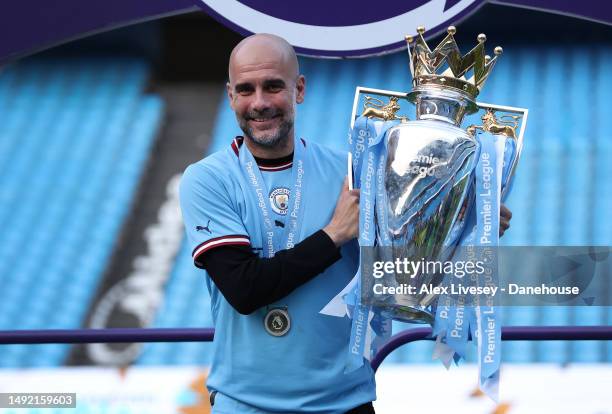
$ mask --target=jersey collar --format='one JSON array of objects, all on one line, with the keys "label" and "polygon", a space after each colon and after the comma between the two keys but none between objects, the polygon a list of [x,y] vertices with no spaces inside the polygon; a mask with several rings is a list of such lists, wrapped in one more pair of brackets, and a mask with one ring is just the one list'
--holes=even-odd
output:
[{"label": "jersey collar", "polygon": [[[265,159],[253,156],[258,166],[261,171],[268,171],[272,172],[285,170],[291,168],[293,163],[293,152],[289,155],[284,157],[272,159]],[[244,141],[244,137],[240,136],[236,136],[231,143],[231,147],[237,157],[239,154],[239,150],[242,145]],[[306,146],[305,139],[300,139],[304,146]]]}]

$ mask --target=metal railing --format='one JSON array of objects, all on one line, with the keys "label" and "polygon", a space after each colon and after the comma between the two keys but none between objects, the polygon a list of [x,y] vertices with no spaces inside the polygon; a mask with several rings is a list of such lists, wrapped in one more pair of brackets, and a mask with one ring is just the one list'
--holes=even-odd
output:
[{"label": "metal railing", "polygon": [[[530,340],[542,341],[553,340],[612,340],[612,326],[512,326],[512,327],[502,327],[502,340],[507,341]],[[371,362],[372,368],[376,371],[380,365],[389,354],[402,345],[419,340],[436,340],[431,336],[432,328],[416,328],[403,331],[391,337],[378,351]]]},{"label": "metal railing", "polygon": [[[142,342],[209,342],[213,340],[214,334],[214,328],[116,328],[112,329],[78,329],[56,330],[20,330],[0,331],[0,345],[19,344],[44,344],[111,343]],[[515,326],[502,328],[502,340],[506,341],[529,340],[541,341],[546,340],[612,340],[612,326]],[[381,348],[371,361],[371,365],[375,371],[389,354],[402,345],[419,340],[434,340],[431,328],[416,328],[403,331],[390,338]]]}]

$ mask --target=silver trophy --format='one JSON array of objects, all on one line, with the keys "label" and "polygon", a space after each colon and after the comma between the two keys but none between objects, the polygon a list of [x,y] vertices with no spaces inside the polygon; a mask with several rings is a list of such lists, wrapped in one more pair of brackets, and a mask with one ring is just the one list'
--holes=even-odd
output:
[{"label": "silver trophy", "polygon": [[[356,90],[352,117],[353,123],[359,113],[357,108],[362,107],[361,115],[380,120],[400,120],[399,124],[387,131],[387,157],[384,181],[386,200],[387,228],[382,228],[377,219],[377,233],[387,232],[392,244],[385,254],[396,258],[412,260],[446,261],[452,258],[475,200],[474,189],[474,169],[477,163],[479,144],[475,137],[477,129],[503,135],[512,140],[513,150],[509,161],[509,172],[502,188],[502,194],[507,191],[520,155],[527,114],[527,109],[479,103],[475,99],[502,51],[501,47],[496,47],[494,58],[487,56],[484,51],[485,35],[478,35],[478,44],[466,55],[462,57],[454,38],[456,29],[450,26],[447,35],[435,49],[431,50],[423,38],[424,28],[419,26],[416,37],[406,36],[414,88],[408,93],[360,87]],[[383,308],[390,317],[401,321],[417,323],[433,323],[431,307],[438,295],[432,294],[394,294],[378,298],[375,305]],[[440,272],[410,277],[405,274],[393,274],[391,284],[419,287],[423,284],[440,285],[444,276]],[[416,119],[400,114],[401,102],[406,100],[416,107]],[[482,124],[462,127],[466,115],[480,113]],[[473,74],[468,80],[465,73],[471,70]]]}]

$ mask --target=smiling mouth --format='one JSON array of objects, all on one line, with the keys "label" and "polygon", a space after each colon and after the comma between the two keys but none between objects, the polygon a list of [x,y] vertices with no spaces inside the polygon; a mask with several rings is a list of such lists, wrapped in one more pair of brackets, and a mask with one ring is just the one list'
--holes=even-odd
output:
[{"label": "smiling mouth", "polygon": [[272,117],[260,118],[249,118],[250,121],[253,121],[259,123],[263,123],[267,122],[280,118],[281,115],[276,115]]}]

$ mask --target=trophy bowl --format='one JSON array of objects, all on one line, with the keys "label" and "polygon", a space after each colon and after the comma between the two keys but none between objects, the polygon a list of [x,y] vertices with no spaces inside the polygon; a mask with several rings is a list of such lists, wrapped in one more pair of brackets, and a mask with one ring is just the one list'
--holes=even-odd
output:
[{"label": "trophy bowl", "polygon": [[[415,262],[422,260],[444,262],[453,257],[458,238],[466,224],[466,211],[469,207],[469,194],[472,187],[472,173],[476,164],[479,145],[475,138],[460,128],[461,112],[465,110],[462,95],[449,93],[440,94],[428,90],[417,97],[417,121],[403,122],[389,130],[387,141],[387,160],[385,170],[385,180],[387,223],[386,229],[379,228],[378,233],[386,231],[392,244],[393,256]],[[406,295],[394,295],[392,307],[386,306],[384,311],[391,313],[394,319],[413,322],[432,322],[433,315],[427,310],[436,297],[428,292]],[[404,286],[413,286],[417,292],[423,284],[438,286],[444,277],[437,272],[428,273],[422,272],[416,275],[401,273],[395,274],[395,283]]]}]

